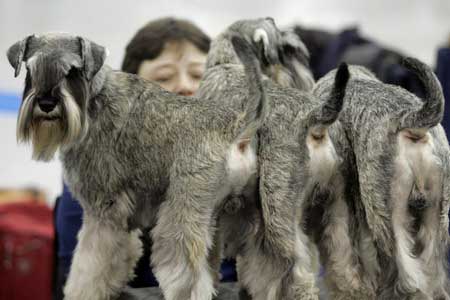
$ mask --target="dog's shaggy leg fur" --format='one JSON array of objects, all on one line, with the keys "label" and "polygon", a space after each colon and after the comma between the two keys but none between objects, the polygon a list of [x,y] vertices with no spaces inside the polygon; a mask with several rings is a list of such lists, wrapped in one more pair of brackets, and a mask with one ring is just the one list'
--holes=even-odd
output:
[{"label": "dog's shaggy leg fur", "polygon": [[[393,203],[392,220],[397,246],[397,263],[399,271],[399,280],[396,293],[408,295],[420,294],[431,299],[433,295],[425,293],[439,290],[443,283],[438,280],[434,280],[436,273],[441,274],[438,278],[445,278],[445,271],[441,261],[434,256],[441,250],[437,245],[440,225],[435,216],[439,216],[441,208],[439,203],[442,192],[442,182],[441,163],[434,154],[435,149],[433,136],[428,133],[418,141],[409,139],[409,132],[401,132],[398,137],[399,152],[396,161],[395,179],[392,184],[392,195]],[[416,236],[411,230],[414,226],[414,222],[421,221]],[[411,212],[412,208],[415,212],[415,220]]]},{"label": "dog's shaggy leg fur", "polygon": [[342,180],[333,184],[336,190],[330,206],[327,210],[325,218],[328,220],[323,232],[320,243],[320,247],[326,252],[325,279],[330,288],[330,293],[331,299],[347,300],[370,299],[375,299],[373,291],[367,286],[363,279],[361,267],[356,256],[350,237],[350,230],[349,226],[350,220],[349,209],[345,201]]},{"label": "dog's shaggy leg fur", "polygon": [[[210,225],[215,232],[213,232],[214,237],[213,238],[213,244],[208,256],[209,265],[212,278],[213,278],[214,286],[216,289],[221,279],[221,275],[220,270],[222,259],[222,246],[223,248],[221,233],[219,230],[216,230],[217,224]],[[216,218],[213,219],[216,221]]]},{"label": "dog's shaggy leg fur", "polygon": [[[202,169],[193,169],[187,165],[181,165],[172,170],[170,180],[171,184],[165,196],[166,200],[162,203],[158,212],[157,223],[152,232],[153,241],[151,258],[153,269],[163,291],[166,300],[211,300],[215,294],[214,281],[209,265],[208,256],[213,246],[213,229],[214,207],[227,195],[229,187],[223,185],[222,177],[224,173],[222,161],[219,155],[225,157],[226,153],[209,153],[211,160],[206,160],[204,154],[211,149],[207,144],[200,143],[190,147],[201,147],[197,152],[199,157],[191,157],[192,160],[198,160],[198,165]],[[196,186],[198,188],[193,191],[192,186]],[[213,164],[213,156],[217,158]],[[225,145],[222,149],[226,149]]]},{"label": "dog's shaggy leg fur", "polygon": [[[240,279],[248,290],[254,300],[269,299],[318,299],[318,292],[315,286],[315,276],[311,268],[309,256],[309,251],[304,244],[298,231],[296,209],[296,203],[283,201],[287,198],[295,198],[296,192],[291,185],[293,170],[298,164],[296,160],[297,156],[293,153],[298,149],[298,145],[289,143],[285,140],[277,140],[269,144],[263,138],[262,143],[266,146],[260,149],[261,173],[265,175],[260,179],[260,193],[263,217],[261,219],[256,233],[247,239],[245,249],[242,253],[239,262]],[[272,215],[283,216],[282,218],[273,218]]]},{"label": "dog's shaggy leg fur", "polygon": [[[191,208],[183,207],[184,214],[180,214],[171,218],[160,218],[152,233],[153,238],[152,257],[151,257],[153,269],[157,277],[164,294],[165,299],[170,300],[186,299],[197,300],[210,300],[215,293],[213,282],[208,262],[208,250],[212,247],[211,235],[208,231],[207,223],[209,223],[210,212],[206,212],[202,215],[190,214],[188,210],[196,208]],[[160,210],[160,215],[168,216],[173,215],[174,208],[168,202],[162,204]],[[169,232],[166,225],[167,222],[173,222],[177,224],[178,230]],[[187,199],[177,199],[181,202],[192,202]]]},{"label": "dog's shaggy leg fur", "polygon": [[129,232],[123,228],[102,221],[85,214],[82,227],[78,237],[78,242],[73,259],[70,272],[64,291],[66,300],[110,299],[119,294],[121,290],[133,276],[135,264],[142,254],[142,244],[139,238],[140,231],[136,230]]},{"label": "dog's shaggy leg fur", "polygon": [[[314,300],[318,299],[318,291],[315,286],[315,277],[313,272],[306,266],[310,265],[309,258],[309,249],[301,249],[302,243],[297,242],[297,252],[292,254],[294,262],[290,266],[287,259],[278,261],[271,256],[272,254],[266,253],[261,243],[258,251],[253,245],[243,252],[238,261],[239,277],[243,284],[249,290],[251,297],[247,294],[241,299],[266,300],[282,299],[293,300]],[[248,243],[257,243],[261,240],[255,236],[248,240]],[[280,263],[287,267],[280,267]]]},{"label": "dog's shaggy leg fur", "polygon": [[[165,299],[170,300],[184,299],[199,300],[210,300],[215,293],[213,282],[208,262],[208,251],[212,245],[211,237],[206,225],[209,220],[200,220],[196,218],[188,213],[189,208],[182,209],[186,214],[178,216],[178,219],[160,219],[153,231],[152,265],[161,287],[164,292]],[[178,223],[179,229],[175,232],[167,232],[166,220],[168,222],[172,221]],[[165,203],[161,206],[160,213],[168,216],[173,209],[169,203]],[[202,219],[208,219],[208,211],[202,216],[196,215]],[[187,199],[179,199],[179,201],[184,201]]]}]

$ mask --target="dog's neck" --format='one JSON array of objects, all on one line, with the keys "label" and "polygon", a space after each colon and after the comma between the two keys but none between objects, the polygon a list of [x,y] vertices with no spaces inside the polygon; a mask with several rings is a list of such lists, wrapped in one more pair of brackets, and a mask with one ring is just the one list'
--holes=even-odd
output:
[{"label": "dog's neck", "polygon": [[231,64],[241,64],[241,63],[234,50],[230,41],[231,35],[232,34],[224,33],[221,35],[212,42],[210,52],[209,50],[207,61],[207,68],[211,68],[218,65]]}]

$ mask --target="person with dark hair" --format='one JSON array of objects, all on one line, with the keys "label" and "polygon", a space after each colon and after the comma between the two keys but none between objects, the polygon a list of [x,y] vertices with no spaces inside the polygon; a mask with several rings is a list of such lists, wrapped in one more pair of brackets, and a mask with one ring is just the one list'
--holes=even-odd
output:
[{"label": "person with dark hair", "polygon": [[[126,47],[126,51],[122,66],[123,71],[134,74],[156,83],[166,90],[183,95],[193,95],[197,90],[204,71],[207,55],[211,40],[204,32],[191,22],[169,17],[155,20],[148,23],[137,32]],[[83,211],[77,200],[74,199],[66,185],[64,185],[64,189],[55,206],[56,248],[56,273],[54,293],[54,299],[63,299],[62,289],[69,273],[72,257],[77,241],[76,237],[81,225]],[[136,276],[134,280],[128,284],[132,287],[145,287],[154,286],[158,284],[150,268],[151,243],[150,236],[150,228],[143,230],[142,238],[144,246],[144,253],[135,270]],[[235,262],[231,260],[225,260],[221,266],[222,281],[236,281]]]},{"label": "person with dark hair", "polygon": [[204,71],[205,63],[211,40],[205,33],[189,21],[170,18],[163,18],[150,22],[138,31],[127,46],[124,60],[122,66],[122,70],[126,72],[136,74],[144,78],[157,83],[166,90],[183,95],[192,95],[198,88],[199,83]]}]

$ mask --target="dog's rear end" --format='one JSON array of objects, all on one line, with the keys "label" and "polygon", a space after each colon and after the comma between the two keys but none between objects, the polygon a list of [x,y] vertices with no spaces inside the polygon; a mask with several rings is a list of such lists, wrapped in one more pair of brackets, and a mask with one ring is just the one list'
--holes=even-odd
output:
[{"label": "dog's rear end", "polygon": [[425,86],[427,93],[421,106],[413,107],[402,114],[397,137],[397,151],[394,161],[394,174],[391,189],[392,224],[396,242],[396,260],[398,271],[397,293],[402,294],[420,295],[434,299],[438,299],[448,295],[444,290],[447,285],[446,263],[447,235],[448,222],[447,218],[449,197],[446,193],[450,168],[448,162],[449,154],[448,143],[442,128],[438,123],[442,120],[444,109],[444,100],[441,87],[431,70],[417,60],[409,58],[405,60],[405,65],[419,76]]},{"label": "dog's rear end", "polygon": [[[346,227],[356,223],[356,231],[347,231],[349,251],[353,252],[354,258],[347,262],[346,268],[356,270],[355,279],[361,277],[365,283],[372,282],[376,299],[448,299],[446,265],[449,190],[448,179],[450,175],[448,143],[440,123],[443,111],[443,99],[440,86],[432,72],[428,67],[414,59],[408,59],[405,64],[421,78],[428,93],[423,103],[411,94],[397,87],[385,85],[359,68],[352,68],[354,80],[350,86],[348,103],[340,119],[342,125],[340,134],[334,135],[349,141],[350,148],[341,150],[350,167],[346,172],[354,176],[353,181],[358,184],[356,189],[351,188],[352,183],[347,179],[346,189],[357,191],[359,195],[352,195],[353,203],[346,210],[349,214]],[[321,95],[330,85],[329,78],[319,81],[315,93]],[[340,289],[337,278],[331,280],[335,285],[331,289],[338,298],[347,292]]]},{"label": "dog's rear end", "polygon": [[[242,233],[234,247],[236,236],[231,236],[231,240],[224,241],[238,252],[238,267],[239,277],[254,299],[317,299],[314,274],[308,269],[309,251],[300,239],[296,209],[298,204],[297,183],[292,183],[298,170],[298,137],[298,128],[292,128],[298,113],[304,119],[313,106],[307,94],[299,91],[300,86],[294,86],[299,82],[292,79],[298,69],[286,67],[294,58],[283,57],[286,44],[282,34],[276,27],[271,18],[236,22],[214,41],[208,57],[208,67],[198,93],[207,101],[211,98],[229,102],[237,108],[246,105],[248,112],[253,111],[252,115],[259,116],[260,123],[254,123],[240,134],[236,149],[250,149],[254,156],[258,152],[257,162],[264,165],[264,181],[257,180],[261,185],[257,191],[255,186],[250,187],[254,194],[262,190],[261,199],[256,201],[252,192],[244,195],[250,197],[242,200],[241,209],[221,217],[225,237],[230,237],[229,231]],[[296,87],[285,94],[282,83]],[[259,126],[264,127],[256,139],[255,133]],[[298,46],[290,40],[291,50]],[[273,95],[267,97],[267,86]],[[262,136],[263,144],[256,150]],[[302,99],[308,100],[302,109]],[[262,153],[267,160],[258,156]],[[268,104],[274,99],[277,103]],[[248,191],[249,186],[241,187]],[[270,107],[270,112],[263,107]],[[256,174],[252,185],[256,182]]]}]

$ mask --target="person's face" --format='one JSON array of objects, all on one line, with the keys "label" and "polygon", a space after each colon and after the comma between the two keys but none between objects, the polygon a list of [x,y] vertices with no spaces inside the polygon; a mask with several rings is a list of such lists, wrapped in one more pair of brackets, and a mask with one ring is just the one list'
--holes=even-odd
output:
[{"label": "person's face", "polygon": [[169,91],[183,95],[193,95],[197,90],[205,68],[207,54],[203,52],[191,43],[187,41],[170,41],[165,44],[163,49],[159,56],[151,60],[144,60],[139,67],[137,75],[154,82],[158,84],[163,88]]}]

